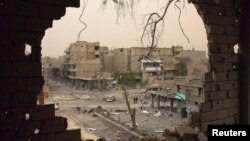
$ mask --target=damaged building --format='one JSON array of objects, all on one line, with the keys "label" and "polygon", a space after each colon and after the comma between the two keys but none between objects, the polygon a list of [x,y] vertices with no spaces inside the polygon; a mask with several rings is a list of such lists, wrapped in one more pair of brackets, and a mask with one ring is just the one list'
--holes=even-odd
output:
[{"label": "damaged building", "polygon": [[[66,7],[80,7],[80,0],[43,1],[35,0],[0,0],[0,49],[3,53],[0,57],[0,113],[0,135],[2,141],[32,140],[37,141],[81,141],[81,133],[79,129],[67,130],[67,119],[63,117],[59,117],[55,116],[55,110],[53,105],[36,105],[37,97],[41,90],[44,83],[41,67],[41,40],[45,34],[45,30],[51,27],[53,20],[58,20],[66,13]],[[211,124],[250,124],[250,110],[249,78],[250,70],[249,63],[250,34],[249,13],[250,5],[249,0],[189,0],[190,3],[194,4],[205,25],[206,30],[208,37],[209,61],[209,69],[205,76],[204,92],[205,96],[196,125],[200,127],[203,132],[207,132],[207,126]],[[31,52],[27,57],[25,54],[25,44],[29,44],[32,48]],[[234,53],[233,47],[238,43],[241,54]],[[180,137],[184,137],[184,132]],[[27,119],[25,115],[29,115]]]}]

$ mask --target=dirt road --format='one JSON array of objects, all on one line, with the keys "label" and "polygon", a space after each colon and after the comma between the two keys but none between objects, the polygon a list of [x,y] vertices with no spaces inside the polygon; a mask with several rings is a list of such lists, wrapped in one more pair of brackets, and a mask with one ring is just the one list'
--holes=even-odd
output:
[{"label": "dirt road", "polygon": [[[128,112],[117,113],[116,110],[127,110],[127,106],[124,97],[123,91],[119,91],[97,92],[82,90],[78,90],[63,83],[54,81],[50,81],[49,85],[50,89],[49,94],[49,98],[47,102],[52,103],[59,103],[59,110],[57,110],[57,114],[68,118],[70,123],[69,128],[82,128],[82,136],[85,140],[87,136],[94,139],[102,137],[106,138],[110,138],[114,140],[127,140],[132,135],[114,125],[103,120],[97,117],[93,117],[91,112],[90,114],[85,112],[96,108],[99,106],[111,113],[111,117],[115,120],[119,121],[126,125],[131,125],[130,118]],[[145,107],[143,112],[140,108],[141,103],[134,104],[133,97],[141,97],[141,93],[145,90],[137,89],[135,90],[129,90],[129,100],[132,108],[136,108],[136,121],[138,124],[138,129],[148,135],[157,134],[161,133],[166,129],[175,130],[175,127],[179,125],[184,125],[187,123],[187,119],[183,119],[178,116],[174,113],[170,112],[168,108],[164,108],[159,110],[150,108],[151,99],[145,99],[145,96],[143,96],[143,102],[145,102]],[[103,99],[109,95],[115,96],[116,100],[113,102],[108,102]],[[164,105],[168,105],[168,103],[163,103]]]}]

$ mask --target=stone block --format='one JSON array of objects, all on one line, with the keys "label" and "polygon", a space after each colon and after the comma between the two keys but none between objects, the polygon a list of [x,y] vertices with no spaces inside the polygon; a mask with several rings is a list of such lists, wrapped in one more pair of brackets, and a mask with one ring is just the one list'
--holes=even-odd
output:
[{"label": "stone block", "polygon": [[69,130],[64,132],[58,133],[56,135],[56,141],[81,141],[81,134],[80,130]]},{"label": "stone block", "polygon": [[192,128],[193,127],[187,126],[179,126],[175,128],[177,129],[176,130],[179,135],[183,138],[188,138],[186,137],[195,138],[198,134],[199,133]]}]

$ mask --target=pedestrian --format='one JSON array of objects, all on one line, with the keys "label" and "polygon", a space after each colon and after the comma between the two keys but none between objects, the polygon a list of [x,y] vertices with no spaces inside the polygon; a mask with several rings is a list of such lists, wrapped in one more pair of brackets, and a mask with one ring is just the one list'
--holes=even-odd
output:
[{"label": "pedestrian", "polygon": [[138,97],[135,97],[135,102],[137,105],[138,99]]}]

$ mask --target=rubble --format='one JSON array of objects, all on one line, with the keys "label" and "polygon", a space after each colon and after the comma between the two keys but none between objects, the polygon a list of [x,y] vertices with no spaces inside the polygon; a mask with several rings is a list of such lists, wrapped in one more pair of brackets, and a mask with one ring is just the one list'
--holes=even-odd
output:
[{"label": "rubble", "polygon": [[156,110],[157,113],[153,115],[156,117],[160,117],[161,116],[161,112],[158,110]]},{"label": "rubble", "polygon": [[176,130],[179,135],[184,138],[195,138],[198,134],[198,132],[197,132],[192,128],[188,126],[178,126],[180,127],[176,127]]},{"label": "rubble", "polygon": [[91,132],[96,131],[96,128],[87,128],[87,130]]},{"label": "rubble", "polygon": [[208,139],[204,133],[200,132],[197,137],[198,141],[208,141]]}]

